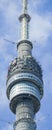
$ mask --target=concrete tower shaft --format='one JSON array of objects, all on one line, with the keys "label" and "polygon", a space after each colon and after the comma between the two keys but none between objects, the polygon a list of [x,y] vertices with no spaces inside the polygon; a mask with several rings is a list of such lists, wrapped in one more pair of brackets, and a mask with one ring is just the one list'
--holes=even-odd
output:
[{"label": "concrete tower shaft", "polygon": [[40,108],[40,102],[43,96],[43,84],[42,75],[42,71],[41,67],[35,59],[33,58],[32,53],[32,48],[33,48],[32,44],[29,40],[28,29],[28,25],[30,20],[30,16],[27,14],[27,10],[28,0],[23,0],[23,9],[22,14],[19,18],[20,21],[22,25],[21,28],[22,33],[21,35],[21,39],[18,43],[17,45],[18,53],[18,58],[15,58],[11,63],[9,67],[7,79],[7,84],[6,82],[7,88],[7,96],[10,101],[10,108],[13,113],[16,114],[16,120],[14,124],[14,130],[36,130],[36,124],[34,120],[35,115],[36,113]]}]

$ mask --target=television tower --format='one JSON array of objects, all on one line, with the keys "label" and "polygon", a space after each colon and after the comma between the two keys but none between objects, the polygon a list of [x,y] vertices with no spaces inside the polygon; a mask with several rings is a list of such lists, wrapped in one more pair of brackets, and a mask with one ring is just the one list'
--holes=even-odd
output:
[{"label": "television tower", "polygon": [[36,126],[35,115],[38,111],[40,108],[40,102],[43,96],[43,84],[42,75],[42,71],[41,67],[36,60],[32,55],[32,50],[33,46],[30,40],[29,39],[29,23],[31,18],[30,17],[27,12],[27,10],[28,0],[22,0],[23,8],[22,14],[19,18],[19,20],[21,24],[21,40],[17,43],[18,57],[14,59],[11,63],[9,67],[7,79],[7,91],[6,89],[8,99],[10,100],[10,108],[12,112],[16,114],[16,120],[14,124],[14,130],[36,130]]}]

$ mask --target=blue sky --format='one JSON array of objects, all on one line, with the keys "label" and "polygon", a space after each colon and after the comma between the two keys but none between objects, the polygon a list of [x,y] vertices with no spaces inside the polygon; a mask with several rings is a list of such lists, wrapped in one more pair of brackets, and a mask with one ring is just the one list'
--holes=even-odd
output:
[{"label": "blue sky", "polygon": [[[28,3],[29,10],[29,14],[31,15],[30,30],[29,28],[30,34],[30,40],[32,41],[33,45],[33,49],[32,53],[35,58],[39,61],[42,67],[43,72],[44,88],[44,96],[41,102],[41,108],[39,112],[37,114],[37,121],[36,119],[37,125],[37,130],[51,130],[52,128],[52,0],[43,0],[45,1],[39,0],[29,0],[29,5]],[[17,56],[17,51],[16,46],[3,40],[4,38],[9,39],[12,41],[16,41],[17,42],[20,38],[20,24],[18,20],[18,18],[21,12],[21,0],[0,0],[0,129],[3,130],[13,130],[12,124],[15,119],[15,115],[10,111],[9,106],[9,101],[7,100],[6,93],[6,86],[7,72],[9,64],[12,60],[13,59]],[[6,122],[11,122],[11,125]],[[35,41],[36,39],[36,43]],[[3,123],[2,121],[3,119]]]}]

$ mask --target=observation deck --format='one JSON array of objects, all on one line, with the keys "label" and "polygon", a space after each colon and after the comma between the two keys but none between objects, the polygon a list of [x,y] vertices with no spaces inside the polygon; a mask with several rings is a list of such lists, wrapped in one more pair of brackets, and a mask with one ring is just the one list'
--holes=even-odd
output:
[{"label": "observation deck", "polygon": [[40,101],[43,95],[43,86],[42,75],[42,71],[40,66],[36,60],[32,57],[24,57],[23,59],[17,58],[14,59],[14,61],[12,61],[9,67],[7,79],[7,95],[10,100],[10,106],[13,112],[15,113],[16,109],[16,105],[19,101],[20,99],[25,98],[29,98],[33,100],[33,101],[35,105],[35,99],[36,101],[36,105],[37,103],[36,110],[37,111],[38,111],[40,107]]}]

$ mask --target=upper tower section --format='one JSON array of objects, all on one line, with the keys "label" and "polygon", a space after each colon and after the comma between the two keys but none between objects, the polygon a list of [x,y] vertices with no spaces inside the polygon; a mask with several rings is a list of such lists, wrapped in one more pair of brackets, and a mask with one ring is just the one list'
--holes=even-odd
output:
[{"label": "upper tower section", "polygon": [[28,0],[22,0],[22,7],[23,5],[22,13],[19,18],[21,25],[21,40],[19,41],[17,46],[18,50],[18,57],[22,58],[23,59],[25,57],[33,55],[32,54],[32,44],[29,40],[29,23],[31,18],[30,17],[27,12]]}]

